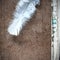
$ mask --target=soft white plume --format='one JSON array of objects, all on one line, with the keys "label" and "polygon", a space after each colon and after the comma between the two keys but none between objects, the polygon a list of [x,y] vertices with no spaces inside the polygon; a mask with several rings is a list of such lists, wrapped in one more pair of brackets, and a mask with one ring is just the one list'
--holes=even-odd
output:
[{"label": "soft white plume", "polygon": [[29,21],[29,20],[34,13],[36,9],[36,7],[35,6],[41,2],[38,0],[20,0],[17,5],[16,8],[16,9],[13,15],[14,15],[13,18],[12,22],[11,23],[8,28],[8,32],[12,35],[17,35],[15,36],[19,35],[19,33],[24,25],[25,25],[26,22]]}]

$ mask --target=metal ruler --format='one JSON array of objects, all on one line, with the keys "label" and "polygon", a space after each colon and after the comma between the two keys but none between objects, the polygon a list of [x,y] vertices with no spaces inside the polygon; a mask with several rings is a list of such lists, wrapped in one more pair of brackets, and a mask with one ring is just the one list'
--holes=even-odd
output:
[{"label": "metal ruler", "polygon": [[57,29],[58,24],[57,21],[58,21],[57,10],[58,5],[56,4],[58,4],[57,1],[59,0],[52,0],[51,7],[52,7],[52,11],[51,24],[51,38],[52,36],[51,43],[51,60],[57,60],[57,56],[58,46],[58,36],[57,31],[58,27]]},{"label": "metal ruler", "polygon": [[60,0],[58,0],[58,40],[59,44],[58,42],[59,49],[58,47],[59,56],[59,60],[60,58]]}]

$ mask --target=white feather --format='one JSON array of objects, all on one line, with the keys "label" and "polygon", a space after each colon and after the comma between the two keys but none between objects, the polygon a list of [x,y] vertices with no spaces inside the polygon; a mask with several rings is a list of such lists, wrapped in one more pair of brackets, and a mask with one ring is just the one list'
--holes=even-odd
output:
[{"label": "white feather", "polygon": [[15,36],[19,35],[19,33],[22,29],[22,28],[25,24],[28,20],[29,22],[29,20],[34,13],[36,9],[35,7],[38,3],[39,4],[40,1],[38,0],[20,0],[17,5],[16,8],[16,9],[13,15],[14,15],[13,18],[12,22],[9,26],[8,28],[8,32],[12,35],[17,35]]}]

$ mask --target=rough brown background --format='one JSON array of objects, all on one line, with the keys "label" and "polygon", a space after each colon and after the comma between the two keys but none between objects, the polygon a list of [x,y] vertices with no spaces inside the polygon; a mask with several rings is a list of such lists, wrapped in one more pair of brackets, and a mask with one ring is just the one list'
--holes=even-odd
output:
[{"label": "rough brown background", "polygon": [[51,24],[50,26],[51,22],[50,24],[51,18],[51,8],[50,3],[51,5],[51,0],[41,0],[41,5],[39,6],[37,6],[37,10],[35,14],[32,18],[30,22],[28,22],[21,32],[19,36],[15,37],[17,36],[12,36],[8,34],[7,30],[9,23],[11,20],[10,19],[12,18],[12,14],[15,8],[15,6],[17,2],[17,0],[0,0],[0,60],[50,60],[51,59],[50,56],[51,55],[50,52],[51,46],[50,48],[51,42],[51,35],[50,37],[51,33],[50,31],[52,30],[50,28]]}]

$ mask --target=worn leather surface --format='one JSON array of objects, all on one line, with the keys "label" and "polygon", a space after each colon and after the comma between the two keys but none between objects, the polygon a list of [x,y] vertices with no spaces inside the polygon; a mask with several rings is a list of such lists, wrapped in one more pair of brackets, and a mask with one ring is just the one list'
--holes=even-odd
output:
[{"label": "worn leather surface", "polygon": [[41,0],[41,2],[40,6],[36,6],[37,8],[37,10],[35,14],[32,18],[30,22],[28,22],[21,32],[19,36],[11,36],[7,31],[8,25],[9,27],[9,22],[11,22],[12,16],[13,11],[14,13],[15,7],[18,1],[16,0],[0,0],[0,60],[51,60],[50,56],[51,57],[50,51],[51,53],[50,49],[51,51],[51,8],[50,3],[51,5],[51,0]]}]

